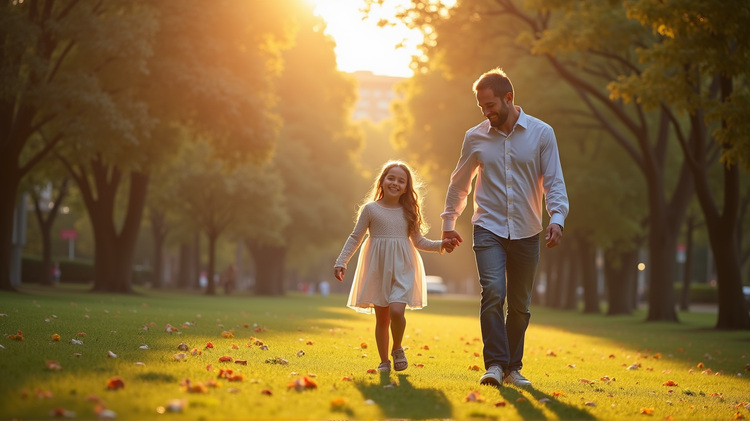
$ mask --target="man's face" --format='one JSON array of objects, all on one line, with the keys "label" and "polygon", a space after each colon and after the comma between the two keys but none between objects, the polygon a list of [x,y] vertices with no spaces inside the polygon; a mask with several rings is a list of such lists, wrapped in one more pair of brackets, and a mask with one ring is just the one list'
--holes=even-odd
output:
[{"label": "man's face", "polygon": [[477,91],[476,95],[477,99],[477,104],[481,109],[484,116],[489,120],[492,127],[499,128],[505,123],[509,115],[509,109],[512,98],[512,94],[508,93],[503,99],[496,97],[491,88],[485,88]]}]

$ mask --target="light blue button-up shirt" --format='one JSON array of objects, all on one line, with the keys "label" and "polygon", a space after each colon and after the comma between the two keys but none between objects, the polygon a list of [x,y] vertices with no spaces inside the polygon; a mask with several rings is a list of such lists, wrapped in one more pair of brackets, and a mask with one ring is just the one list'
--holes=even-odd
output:
[{"label": "light blue button-up shirt", "polygon": [[515,107],[521,112],[512,132],[506,135],[494,127],[486,120],[466,132],[459,161],[452,175],[447,194],[445,210],[441,215],[444,231],[454,230],[456,220],[466,207],[472,180],[477,177],[474,194],[474,213],[472,223],[480,226],[503,238],[514,240],[531,237],[542,231],[542,198],[546,194],[546,207],[551,219],[550,223],[556,223],[563,227],[569,206],[555,135],[551,126],[536,118],[525,114],[520,107]]}]

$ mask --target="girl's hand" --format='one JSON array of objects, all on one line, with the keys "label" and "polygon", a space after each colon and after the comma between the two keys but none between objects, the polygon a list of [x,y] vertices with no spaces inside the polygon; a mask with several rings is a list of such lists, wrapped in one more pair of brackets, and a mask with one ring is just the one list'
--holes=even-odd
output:
[{"label": "girl's hand", "polygon": [[442,240],[442,246],[441,244],[442,249],[450,253],[455,249],[457,242],[458,241],[454,238],[446,238]]},{"label": "girl's hand", "polygon": [[340,281],[341,282],[343,282],[343,280],[345,273],[346,269],[341,267],[338,267],[334,268],[334,277]]}]

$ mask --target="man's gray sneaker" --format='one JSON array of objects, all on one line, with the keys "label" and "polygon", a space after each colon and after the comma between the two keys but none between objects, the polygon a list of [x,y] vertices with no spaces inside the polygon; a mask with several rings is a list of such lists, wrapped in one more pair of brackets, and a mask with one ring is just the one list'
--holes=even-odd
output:
[{"label": "man's gray sneaker", "polygon": [[491,366],[486,372],[480,379],[480,384],[484,385],[488,385],[501,386],[503,379],[503,374],[502,369],[498,366]]},{"label": "man's gray sneaker", "polygon": [[503,382],[505,383],[512,384],[518,386],[530,386],[531,382],[522,375],[521,375],[519,371],[511,371],[504,377]]}]

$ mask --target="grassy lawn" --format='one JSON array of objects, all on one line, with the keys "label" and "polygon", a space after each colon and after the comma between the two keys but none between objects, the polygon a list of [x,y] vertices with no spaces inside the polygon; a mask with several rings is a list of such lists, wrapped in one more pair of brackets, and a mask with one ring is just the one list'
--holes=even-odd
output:
[{"label": "grassy lawn", "polygon": [[[403,372],[368,374],[379,362],[374,337],[374,316],[362,315],[344,307],[346,296],[310,297],[292,293],[283,298],[259,298],[250,296],[216,297],[143,291],[141,296],[95,295],[70,286],[53,289],[25,286],[23,294],[0,293],[0,407],[0,418],[46,419],[56,407],[75,412],[78,419],[95,419],[113,410],[119,420],[164,419],[227,419],[458,418],[611,420],[624,419],[730,420],[736,417],[750,418],[750,371],[750,333],[714,331],[715,314],[680,313],[681,324],[645,323],[643,313],[622,317],[592,316],[533,307],[531,325],[527,334],[524,374],[533,382],[533,388],[479,386],[478,379],[484,371],[478,317],[478,299],[444,299],[433,297],[423,311],[407,312],[407,356],[411,367]],[[317,386],[298,390],[288,384],[306,376]],[[109,390],[108,381],[116,375],[123,380],[124,388]],[[232,369],[237,382],[218,377],[221,370]],[[247,361],[247,365],[218,361],[221,356]],[[58,361],[61,370],[47,368],[47,361]],[[23,342],[7,338],[22,330]],[[179,332],[164,332],[167,324],[179,328]],[[177,348],[182,342],[188,346],[187,352]],[[222,337],[222,332],[233,333],[234,338]],[[475,391],[476,401],[465,401]],[[110,350],[118,358],[107,358]]]}]

